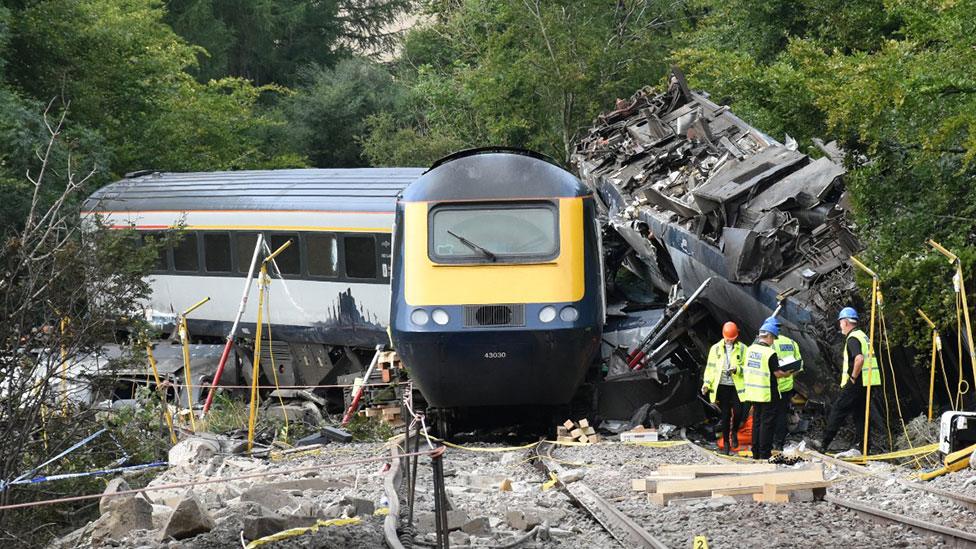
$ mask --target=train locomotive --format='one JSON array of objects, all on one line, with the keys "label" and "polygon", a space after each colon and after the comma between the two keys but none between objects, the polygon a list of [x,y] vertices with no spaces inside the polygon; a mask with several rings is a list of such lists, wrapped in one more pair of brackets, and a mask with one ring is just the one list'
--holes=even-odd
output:
[{"label": "train locomotive", "polygon": [[441,159],[404,190],[396,203],[391,276],[391,336],[395,347],[432,411],[487,407],[556,406],[569,404],[599,349],[606,310],[600,236],[592,193],[575,176],[544,156],[518,149],[487,148],[463,151]]}]

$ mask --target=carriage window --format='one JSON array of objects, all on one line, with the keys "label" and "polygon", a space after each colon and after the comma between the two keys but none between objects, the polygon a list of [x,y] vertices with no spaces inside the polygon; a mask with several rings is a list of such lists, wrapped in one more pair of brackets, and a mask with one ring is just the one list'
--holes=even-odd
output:
[{"label": "carriage window", "polygon": [[430,236],[429,255],[432,260],[442,263],[501,262],[525,262],[551,260],[558,255],[558,211],[553,203],[534,203],[521,205],[505,204],[485,206],[457,205],[445,205],[436,207],[431,213],[429,232]]},{"label": "carriage window", "polygon": [[[257,233],[235,233],[237,257],[237,271],[246,275],[249,269],[256,242]],[[264,255],[259,255],[259,261]],[[256,269],[259,267],[256,264]]]},{"label": "carriage window", "polygon": [[208,233],[203,236],[204,247],[205,267],[207,272],[231,272],[231,254],[230,235],[227,233]]},{"label": "carriage window", "polygon": [[179,241],[173,248],[173,254],[174,268],[176,271],[189,272],[194,272],[199,270],[199,263],[197,241],[197,234],[191,232],[182,234]]},{"label": "carriage window", "polygon": [[161,232],[147,232],[142,235],[144,244],[156,246],[156,256],[152,268],[153,271],[167,271],[169,267],[167,253],[168,246],[164,245],[165,239],[165,233]]},{"label": "carriage window", "polygon": [[338,268],[338,245],[336,236],[332,234],[316,233],[308,233],[305,237],[307,252],[306,256],[308,265],[308,271],[310,275],[317,276],[336,276]]},{"label": "carriage window", "polygon": [[290,239],[293,243],[284,251],[276,257],[274,261],[282,274],[287,275],[296,275],[301,273],[300,255],[300,248],[297,234],[292,233],[290,234],[279,234],[267,235],[269,249],[273,252]]},{"label": "carriage window", "polygon": [[377,269],[376,266],[377,261],[375,240],[372,235],[369,236],[344,236],[343,243],[345,258],[345,265],[346,275],[351,278],[375,278]]}]

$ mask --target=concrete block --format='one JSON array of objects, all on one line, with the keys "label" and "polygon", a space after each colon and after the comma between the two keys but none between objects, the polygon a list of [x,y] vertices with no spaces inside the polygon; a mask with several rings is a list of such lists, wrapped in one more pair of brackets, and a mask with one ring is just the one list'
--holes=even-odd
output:
[{"label": "concrete block", "polygon": [[104,514],[97,520],[92,533],[93,545],[99,545],[101,541],[108,539],[121,540],[134,530],[152,530],[152,505],[142,497],[126,496],[109,499]]},{"label": "concrete block", "polygon": [[487,517],[477,517],[468,521],[461,527],[461,531],[467,534],[477,536],[488,535],[492,532]]},{"label": "concrete block", "polygon": [[520,510],[506,512],[505,517],[506,522],[513,528],[518,530],[527,531],[536,526],[542,522],[541,518],[536,513],[526,513]]},{"label": "concrete block", "polygon": [[123,477],[117,477],[109,481],[99,502],[99,508],[100,514],[104,514],[106,511],[108,503],[113,499],[117,499],[109,496],[118,492],[130,490],[130,487]]},{"label": "concrete block", "polygon": [[163,530],[164,539],[169,537],[179,540],[191,538],[203,533],[208,532],[214,527],[214,522],[208,511],[203,507],[195,496],[189,495],[179,503],[170,516]]},{"label": "concrete block", "polygon": [[170,449],[168,455],[168,462],[171,467],[175,467],[190,466],[198,462],[206,461],[221,451],[221,444],[217,441],[206,437],[193,436],[179,442]]}]

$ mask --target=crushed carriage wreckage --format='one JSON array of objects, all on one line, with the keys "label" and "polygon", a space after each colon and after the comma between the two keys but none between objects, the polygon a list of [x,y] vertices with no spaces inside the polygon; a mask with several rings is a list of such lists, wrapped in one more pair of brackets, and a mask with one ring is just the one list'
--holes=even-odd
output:
[{"label": "crushed carriage wreckage", "polygon": [[[809,398],[823,398],[839,374],[833,357],[839,342],[834,321],[838,310],[855,298],[854,274],[848,258],[861,248],[845,217],[842,155],[831,145],[818,144],[826,155],[816,159],[798,151],[794,139],[782,144],[736,117],[728,107],[716,104],[704,93],[691,91],[679,70],[674,70],[665,93],[643,88],[628,100],[619,100],[614,111],[600,115],[571,158],[583,182],[593,190],[602,213],[612,304],[614,267],[623,266],[661,292],[694,297],[694,309],[676,322],[663,322],[658,311],[652,317],[654,328],[639,331],[642,338],[651,333],[638,373],[612,366],[607,381],[645,379],[644,385],[619,384],[624,398],[599,400],[636,401],[648,397],[671,423],[688,424],[696,420],[689,403],[697,407],[697,371],[709,344],[718,339],[717,322],[734,319],[746,334],[755,334],[764,319],[775,312],[804,352],[806,371],[797,381]],[[613,323],[642,324],[630,311],[627,319],[608,318],[608,335],[614,336]],[[633,349],[637,338],[632,336],[609,342]],[[678,298],[668,310],[684,311],[685,298]],[[701,322],[709,315],[715,324],[714,334]],[[622,415],[625,409],[611,410],[606,403],[601,412]],[[699,350],[699,360],[691,360],[687,348]]]}]

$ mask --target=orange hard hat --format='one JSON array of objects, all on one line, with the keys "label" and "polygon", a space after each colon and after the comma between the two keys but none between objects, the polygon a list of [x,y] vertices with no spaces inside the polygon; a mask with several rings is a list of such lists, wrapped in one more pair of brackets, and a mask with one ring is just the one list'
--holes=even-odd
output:
[{"label": "orange hard hat", "polygon": [[729,321],[724,324],[722,330],[723,337],[727,339],[735,339],[739,336],[739,331],[737,325],[733,322]]}]

